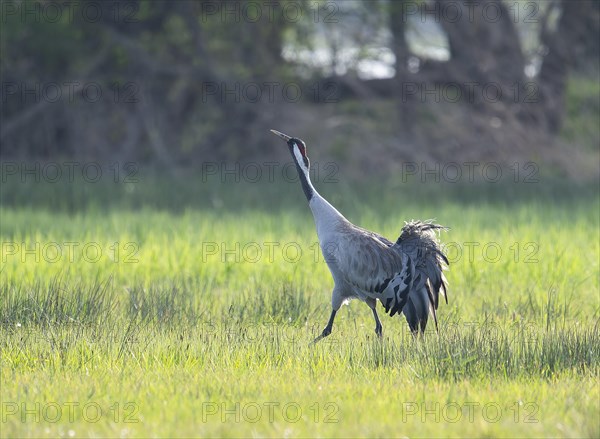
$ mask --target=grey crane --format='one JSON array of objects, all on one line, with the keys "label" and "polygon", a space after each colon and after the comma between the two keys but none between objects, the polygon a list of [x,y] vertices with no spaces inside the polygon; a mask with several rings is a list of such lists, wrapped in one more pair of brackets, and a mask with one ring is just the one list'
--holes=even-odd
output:
[{"label": "grey crane", "polygon": [[433,316],[437,330],[437,311],[440,292],[447,302],[447,282],[442,271],[449,265],[435,233],[446,228],[430,221],[412,221],[405,224],[395,244],[376,233],[361,228],[351,223],[316,191],[310,180],[310,166],[305,143],[300,139],[292,137],[275,130],[270,131],[285,140],[297,167],[299,178],[313,216],[321,249],[334,281],[332,296],[332,310],[327,325],[314,343],[331,334],[336,313],[343,303],[355,298],[362,300],[371,308],[376,323],[375,332],[380,338],[382,334],[382,325],[376,310],[377,299],[381,302],[386,312],[392,315],[403,313],[413,334],[425,331],[429,314]]}]

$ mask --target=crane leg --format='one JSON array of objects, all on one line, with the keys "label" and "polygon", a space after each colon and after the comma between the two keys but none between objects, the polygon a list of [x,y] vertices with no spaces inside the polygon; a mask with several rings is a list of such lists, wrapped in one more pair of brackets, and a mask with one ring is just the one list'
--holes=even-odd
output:
[{"label": "crane leg", "polygon": [[334,309],[333,308],[328,322],[321,335],[315,338],[312,343],[317,343],[317,342],[331,334],[332,329],[334,320],[337,310]]},{"label": "crane leg", "polygon": [[376,310],[374,306],[372,309],[376,324],[375,331],[376,335],[380,338],[382,337],[382,325],[380,321]]},{"label": "crane leg", "polygon": [[382,325],[378,316],[376,309],[376,305],[377,301],[374,299],[370,299],[370,298],[366,300],[367,305],[372,309],[372,310],[376,325],[375,330],[376,335],[381,338],[382,336]]}]

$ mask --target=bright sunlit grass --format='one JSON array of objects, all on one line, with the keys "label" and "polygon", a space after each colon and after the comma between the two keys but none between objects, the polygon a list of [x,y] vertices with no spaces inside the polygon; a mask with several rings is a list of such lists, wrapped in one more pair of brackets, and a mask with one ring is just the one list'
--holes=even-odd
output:
[{"label": "bright sunlit grass", "polygon": [[[405,219],[434,217],[452,230],[442,235],[451,261],[449,304],[440,304],[438,335],[431,324],[424,339],[412,339],[404,319],[381,314],[385,339],[375,340],[371,311],[357,300],[341,310],[331,336],[316,346],[308,345],[326,323],[333,283],[318,247],[312,217],[297,186],[288,184],[273,188],[215,185],[184,191],[150,181],[131,196],[102,187],[87,188],[86,196],[43,185],[25,202],[3,187],[0,321],[2,326],[2,435],[6,437],[107,436],[264,436],[475,437],[520,436],[599,437],[600,334],[599,319],[599,196],[553,198],[499,190],[489,196],[484,188],[468,189],[478,197],[462,197],[457,189],[447,197],[410,196],[410,185],[384,196],[370,197],[371,189],[323,188],[351,221],[395,239]],[[259,202],[262,189],[268,190],[269,203]],[[251,200],[239,207],[237,199]]]}]

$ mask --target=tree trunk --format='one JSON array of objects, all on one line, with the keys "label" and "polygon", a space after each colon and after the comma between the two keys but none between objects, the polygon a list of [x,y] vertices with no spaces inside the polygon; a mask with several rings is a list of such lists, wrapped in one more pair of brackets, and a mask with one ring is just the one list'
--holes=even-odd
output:
[{"label": "tree trunk", "polygon": [[392,46],[395,57],[395,76],[393,86],[393,94],[397,100],[397,105],[400,121],[401,134],[410,140],[413,136],[415,121],[415,104],[408,99],[404,92],[405,88],[411,81],[411,74],[408,68],[408,62],[411,54],[406,39],[406,24],[407,18],[406,13],[408,0],[395,1],[391,0],[389,5],[390,9],[390,28],[392,36]]},{"label": "tree trunk", "polygon": [[587,22],[589,17],[593,17],[596,9],[593,0],[562,0],[560,4],[562,11],[555,31],[551,32],[546,29],[542,29],[541,41],[547,49],[547,53],[543,60],[538,79],[540,91],[539,107],[545,121],[545,126],[551,133],[558,133],[562,126],[565,108],[565,95],[569,70],[575,62],[574,54],[580,45],[581,40],[593,36],[586,33],[586,28],[581,24]]}]

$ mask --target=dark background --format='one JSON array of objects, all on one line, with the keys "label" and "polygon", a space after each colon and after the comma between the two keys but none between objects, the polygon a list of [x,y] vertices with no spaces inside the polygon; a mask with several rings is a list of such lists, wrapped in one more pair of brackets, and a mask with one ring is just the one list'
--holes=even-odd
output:
[{"label": "dark background", "polygon": [[600,2],[575,0],[519,1],[482,0],[476,1],[280,1],[276,2],[156,1],[82,2],[2,1],[1,62],[2,90],[1,150],[2,160],[53,160],[60,158],[143,163],[171,170],[197,167],[208,161],[240,162],[282,158],[288,152],[268,131],[271,127],[307,140],[310,156],[336,161],[359,173],[367,170],[391,173],[405,160],[435,163],[493,160],[507,166],[516,161],[534,160],[543,170],[575,178],[598,178],[600,94],[599,81]]}]

